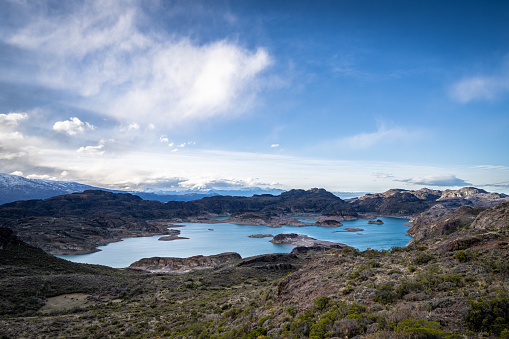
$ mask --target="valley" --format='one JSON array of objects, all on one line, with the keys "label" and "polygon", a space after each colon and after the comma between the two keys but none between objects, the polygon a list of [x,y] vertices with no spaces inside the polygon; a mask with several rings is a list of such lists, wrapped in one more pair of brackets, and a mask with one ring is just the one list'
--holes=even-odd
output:
[{"label": "valley", "polygon": [[[509,331],[509,322],[505,312],[509,309],[509,202],[502,202],[508,197],[470,189],[454,191],[454,196],[443,200],[444,193],[430,197],[429,192],[401,191],[362,199],[344,201],[317,190],[290,192],[286,197],[263,196],[244,199],[233,197],[208,198],[181,209],[132,197],[94,191],[36,201],[17,202],[0,206],[3,227],[0,233],[0,279],[2,283],[0,333],[4,338],[101,337],[246,338],[297,338],[370,337],[423,338],[504,337]],[[50,252],[57,248],[50,238],[27,237],[35,223],[46,219],[49,235],[56,234],[75,222],[85,239],[106,239],[122,232],[162,232],[170,220],[205,220],[218,215],[246,215],[252,213],[261,220],[284,217],[294,213],[318,214],[335,220],[387,214],[413,217],[408,231],[415,236],[407,246],[381,250],[359,250],[349,246],[334,248],[330,246],[295,247],[289,254],[269,254],[243,258],[234,253],[192,258],[146,258],[126,269],[74,263],[54,257],[25,240],[48,241]],[[105,232],[86,236],[85,230],[101,230],[101,224]],[[59,240],[66,243],[71,233]],[[409,200],[408,206],[395,200]]]}]

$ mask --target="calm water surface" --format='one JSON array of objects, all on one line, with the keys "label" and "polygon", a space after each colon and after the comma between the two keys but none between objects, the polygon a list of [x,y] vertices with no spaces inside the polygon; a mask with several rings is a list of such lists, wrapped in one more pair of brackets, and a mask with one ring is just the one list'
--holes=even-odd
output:
[{"label": "calm water surface", "polygon": [[[155,257],[188,257],[196,255],[211,255],[226,252],[237,252],[243,257],[272,253],[288,253],[296,246],[272,244],[268,241],[273,238],[249,238],[248,235],[259,234],[271,234],[292,233],[305,234],[317,239],[344,243],[362,250],[369,248],[376,249],[389,249],[395,246],[405,246],[412,237],[404,235],[409,228],[403,224],[409,219],[389,218],[379,218],[384,221],[384,225],[369,224],[364,219],[342,222],[344,226],[335,228],[311,226],[301,227],[284,226],[280,228],[274,228],[262,226],[240,225],[221,223],[217,224],[183,223],[178,225],[185,226],[177,228],[181,231],[180,236],[190,238],[185,240],[163,241],[158,241],[161,235],[150,237],[124,238],[123,241],[98,247],[102,251],[89,254],[79,255],[63,255],[58,257],[75,262],[97,264],[120,268],[125,267],[142,258]],[[333,233],[344,228],[361,228],[365,231]],[[298,218],[304,221],[310,221],[303,218]]]}]

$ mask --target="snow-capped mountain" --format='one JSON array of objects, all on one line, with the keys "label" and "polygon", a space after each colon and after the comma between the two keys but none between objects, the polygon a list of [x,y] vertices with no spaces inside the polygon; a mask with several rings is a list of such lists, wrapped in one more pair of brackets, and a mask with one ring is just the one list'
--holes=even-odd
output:
[{"label": "snow-capped mountain", "polygon": [[40,199],[44,199],[59,195],[77,192],[81,192],[85,190],[96,189],[104,189],[78,183],[74,182],[45,180],[41,179],[29,179],[19,176],[0,173],[0,204],[21,200]]},{"label": "snow-capped mountain", "polygon": [[188,201],[195,200],[210,196],[219,195],[244,196],[251,196],[255,194],[267,194],[278,195],[285,191],[278,189],[262,188],[254,187],[244,188],[237,190],[197,190],[175,191],[160,191],[156,192],[152,191],[143,192],[139,191],[124,191],[95,187],[75,182],[45,180],[41,179],[29,179],[19,176],[0,173],[0,204],[21,200],[40,199],[44,199],[59,195],[80,192],[87,190],[96,189],[118,193],[129,193],[137,195],[146,200],[157,200],[162,202],[173,201]]}]

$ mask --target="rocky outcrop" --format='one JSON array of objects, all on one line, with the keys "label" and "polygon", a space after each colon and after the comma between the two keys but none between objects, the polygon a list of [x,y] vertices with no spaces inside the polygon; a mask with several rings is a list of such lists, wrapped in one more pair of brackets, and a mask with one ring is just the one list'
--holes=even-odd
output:
[{"label": "rocky outcrop", "polygon": [[347,246],[347,245],[341,243],[337,243],[328,241],[323,241],[301,234],[289,233],[291,234],[279,234],[274,237],[270,242],[276,244],[285,244],[294,245],[300,247],[310,247],[333,248],[343,248]]},{"label": "rocky outcrop", "polygon": [[454,251],[473,247],[480,244],[485,244],[490,241],[497,239],[497,235],[493,233],[487,233],[489,234],[466,235],[457,234],[451,238],[438,243],[436,247],[439,251],[444,252]]},{"label": "rocky outcrop", "polygon": [[472,228],[481,230],[486,229],[497,229],[499,230],[504,229],[509,230],[509,201],[498,205],[492,208],[482,211],[475,219],[472,224]]},{"label": "rocky outcrop", "polygon": [[263,266],[263,264],[268,264],[287,263],[297,259],[297,257],[295,254],[279,253],[275,253],[271,254],[266,254],[249,257],[244,259],[237,265],[238,267],[245,266],[251,266],[255,265],[259,266]]},{"label": "rocky outcrop", "polygon": [[368,224],[380,224],[378,225],[384,224],[382,220],[378,219],[376,220],[370,220],[369,219]]},{"label": "rocky outcrop", "polygon": [[221,266],[241,259],[241,257],[238,253],[232,252],[227,252],[219,254],[208,256],[199,255],[186,258],[166,257],[161,257],[143,258],[131,264],[128,268],[137,269],[155,272],[182,273],[191,272],[189,271],[211,268],[217,268]]},{"label": "rocky outcrop", "polygon": [[332,233],[348,232],[357,232],[364,231],[364,229],[360,228],[344,228],[344,230],[339,231],[335,231]]},{"label": "rocky outcrop", "polygon": [[509,200],[509,196],[504,194],[494,193],[490,193],[484,190],[473,187],[465,187],[458,190],[446,190],[442,192],[441,197],[436,201],[459,200],[463,200],[462,203],[464,205],[470,205],[486,207],[492,207]]},{"label": "rocky outcrop", "polygon": [[[362,197],[346,200],[351,204],[352,209],[358,213],[367,215],[376,214],[384,216],[404,216],[411,217],[417,214],[425,212],[437,204],[441,206],[432,212],[438,212],[442,215],[451,214],[458,208],[462,206],[474,206],[491,207],[504,202],[509,201],[509,196],[504,194],[494,193],[489,193],[481,189],[470,187],[466,187],[458,190],[449,190],[441,191],[424,188],[416,191],[397,189],[392,189],[383,193],[367,194]],[[430,217],[436,217],[441,215],[431,214]]]},{"label": "rocky outcrop", "polygon": [[428,238],[437,237],[441,237],[450,234],[463,228],[469,227],[479,214],[486,209],[484,207],[462,206],[455,211],[452,215],[447,214],[436,218],[421,218],[413,222],[413,226],[407,231],[407,234],[413,237],[409,244]]},{"label": "rocky outcrop", "polygon": [[359,213],[370,214],[375,214],[385,216],[409,216],[423,212],[435,204],[437,199],[441,197],[441,192],[437,190],[430,190],[425,188],[418,191],[412,191],[400,189],[392,189],[383,193],[367,194],[363,197],[355,198],[347,200],[355,211]]}]

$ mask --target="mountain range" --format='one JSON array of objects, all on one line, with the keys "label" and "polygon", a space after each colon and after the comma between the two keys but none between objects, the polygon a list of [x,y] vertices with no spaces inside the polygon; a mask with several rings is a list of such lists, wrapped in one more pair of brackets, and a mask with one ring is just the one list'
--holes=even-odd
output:
[{"label": "mountain range", "polygon": [[416,191],[393,189],[383,193],[369,194],[362,197],[344,200],[323,189],[314,188],[309,190],[293,189],[277,195],[265,194],[255,195],[251,197],[233,196],[213,196],[191,201],[171,201],[164,203],[152,200],[144,200],[138,196],[127,193],[119,193],[97,190],[88,190],[80,193],[66,194],[46,199],[19,201],[8,203],[0,206],[0,222],[5,226],[13,229],[22,240],[53,254],[77,254],[97,251],[97,246],[116,241],[125,237],[167,234],[168,222],[199,221],[215,222],[211,217],[224,216],[250,224],[278,224],[279,218],[294,215],[314,215],[324,219],[343,220],[384,216],[412,218],[412,224],[418,227],[424,220],[451,215],[459,206],[472,206],[491,207],[509,200],[506,194],[490,193],[476,188],[468,187],[457,190],[447,190],[443,191],[424,189]]},{"label": "mountain range", "polygon": [[176,201],[190,201],[217,195],[244,196],[251,196],[257,194],[280,194],[285,190],[270,188],[249,187],[235,190],[185,190],[181,191],[173,190],[165,190],[129,191],[115,190],[68,181],[57,181],[41,179],[30,179],[15,175],[10,174],[0,173],[0,205],[5,203],[22,200],[40,199],[44,199],[59,195],[85,191],[86,190],[100,190],[121,193],[130,193],[138,196],[146,200],[156,200],[161,202]]}]

